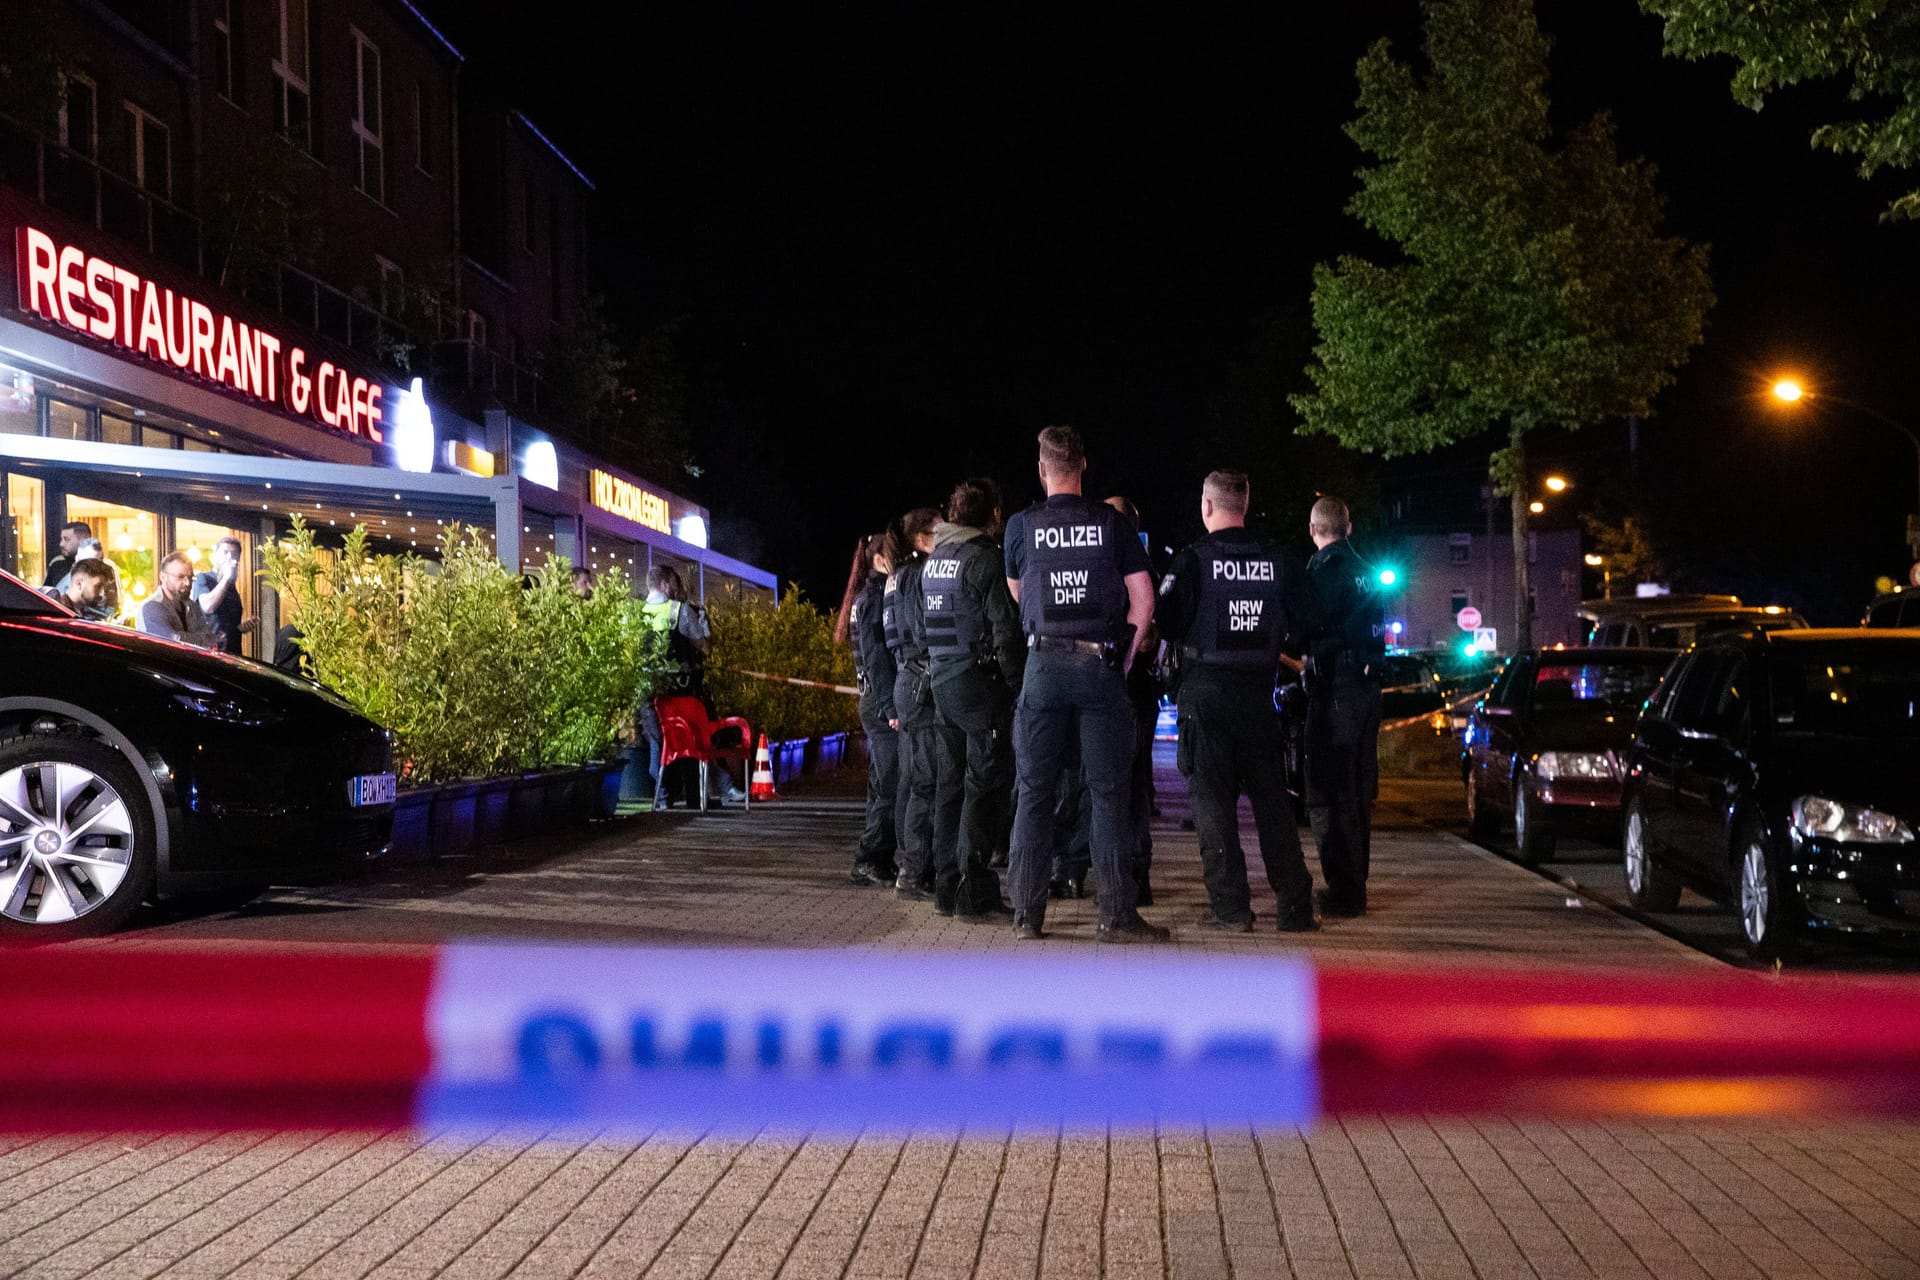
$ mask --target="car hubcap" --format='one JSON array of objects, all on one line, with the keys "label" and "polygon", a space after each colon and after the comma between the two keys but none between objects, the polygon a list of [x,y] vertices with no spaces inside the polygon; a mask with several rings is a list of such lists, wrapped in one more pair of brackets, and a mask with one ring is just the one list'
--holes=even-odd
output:
[{"label": "car hubcap", "polygon": [[132,819],[126,804],[109,783],[81,765],[37,761],[0,773],[0,916],[28,924],[58,924],[81,917],[110,899],[131,870],[133,848]]},{"label": "car hubcap", "polygon": [[1748,942],[1757,945],[1762,941],[1766,933],[1769,888],[1767,883],[1764,848],[1756,842],[1748,846],[1743,859],[1741,879],[1741,901],[1743,925]]},{"label": "car hubcap", "polygon": [[1625,874],[1629,890],[1637,896],[1643,891],[1646,875],[1646,854],[1644,846],[1643,820],[1636,810],[1629,813],[1623,851]]}]

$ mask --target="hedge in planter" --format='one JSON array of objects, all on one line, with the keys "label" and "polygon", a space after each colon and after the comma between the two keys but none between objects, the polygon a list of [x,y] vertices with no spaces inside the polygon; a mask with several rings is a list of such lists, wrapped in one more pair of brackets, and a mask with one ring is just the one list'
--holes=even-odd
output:
[{"label": "hedge in planter", "polygon": [[750,671],[851,686],[855,678],[851,651],[833,644],[832,618],[808,600],[797,586],[790,585],[779,602],[731,587],[708,600],[712,637],[706,676],[721,714],[744,716],[756,731],[772,740],[799,739],[858,728],[858,709],[853,696],[752,678],[738,673]]},{"label": "hedge in planter", "polygon": [[568,561],[555,557],[526,580],[494,559],[481,529],[449,527],[440,538],[440,558],[369,555],[363,526],[351,531],[338,551],[317,547],[313,530],[296,517],[291,537],[264,550],[266,580],[290,607],[313,675],[371,718],[394,732],[406,782],[411,786],[604,759],[640,699],[650,691],[659,651],[622,572],[610,568],[589,601],[572,594]]}]

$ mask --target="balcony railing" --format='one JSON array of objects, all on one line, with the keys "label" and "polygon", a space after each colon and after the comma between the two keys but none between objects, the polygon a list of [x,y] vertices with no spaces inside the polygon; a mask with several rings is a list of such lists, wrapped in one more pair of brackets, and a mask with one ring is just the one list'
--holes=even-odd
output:
[{"label": "balcony railing", "polygon": [[136,246],[168,262],[198,274],[203,271],[201,219],[174,203],[103,167],[93,159],[44,138],[14,120],[0,116],[0,183],[31,194],[43,204]]}]

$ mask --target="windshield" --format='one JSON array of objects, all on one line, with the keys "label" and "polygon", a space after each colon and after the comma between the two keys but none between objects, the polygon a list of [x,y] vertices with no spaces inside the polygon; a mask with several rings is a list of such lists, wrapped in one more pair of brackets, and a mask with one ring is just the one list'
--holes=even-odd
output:
[{"label": "windshield", "polygon": [[1431,684],[1437,682],[1437,674],[1427,659],[1413,656],[1389,656],[1384,659],[1383,684],[1388,687],[1422,684]]},{"label": "windshield", "polygon": [[35,590],[11,575],[0,570],[0,615],[15,616],[25,615],[51,617],[63,617],[72,616],[69,610],[41,592]]},{"label": "windshield", "polygon": [[1773,716],[1777,726],[1795,731],[1849,736],[1920,737],[1920,644],[1903,643],[1814,650],[1775,655],[1772,672]]},{"label": "windshield", "polygon": [[1671,655],[1650,653],[1645,656],[1624,654],[1603,659],[1562,662],[1543,660],[1534,680],[1532,710],[1549,713],[1565,710],[1629,709],[1638,707],[1652,691],[1671,662]]}]

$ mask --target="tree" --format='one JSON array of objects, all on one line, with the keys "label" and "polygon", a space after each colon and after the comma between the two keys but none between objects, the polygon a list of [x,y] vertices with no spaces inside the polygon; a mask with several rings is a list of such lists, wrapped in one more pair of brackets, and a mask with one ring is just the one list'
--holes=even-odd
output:
[{"label": "tree", "polygon": [[591,298],[566,334],[546,351],[541,364],[545,412],[575,438],[645,475],[660,477],[683,474],[697,479],[703,472],[694,457],[686,416],[686,381],[678,351],[680,320],[666,322],[624,343],[601,298]]},{"label": "tree", "polygon": [[[1734,99],[1757,112],[1770,92],[1804,81],[1844,78],[1848,102],[1860,104],[1858,117],[1820,126],[1811,136],[1812,146],[1858,157],[1858,173],[1865,179],[1883,168],[1908,169],[1920,164],[1920,10],[1907,0],[1767,0],[1763,3],[1730,4],[1723,0],[1641,0],[1641,9],[1665,19],[1665,46],[1668,54],[1693,59],[1729,54],[1740,62],[1731,84]],[[1895,198],[1884,216],[1893,219],[1920,217],[1920,188]]]},{"label": "tree", "polygon": [[1388,456],[1427,451],[1497,428],[1506,435],[1489,466],[1498,489],[1512,499],[1517,647],[1529,646],[1527,436],[1541,427],[1568,428],[1647,410],[1700,337],[1711,298],[1706,250],[1657,233],[1663,206],[1651,164],[1617,156],[1609,119],[1598,115],[1556,144],[1548,118],[1546,38],[1539,32],[1529,0],[1423,0],[1427,73],[1397,61],[1383,40],[1358,63],[1359,114],[1346,131],[1377,163],[1363,169],[1349,212],[1399,251],[1388,264],[1350,255],[1315,269],[1312,309],[1319,340],[1307,372],[1315,390],[1292,399],[1306,431],[1330,434],[1347,446]]}]

